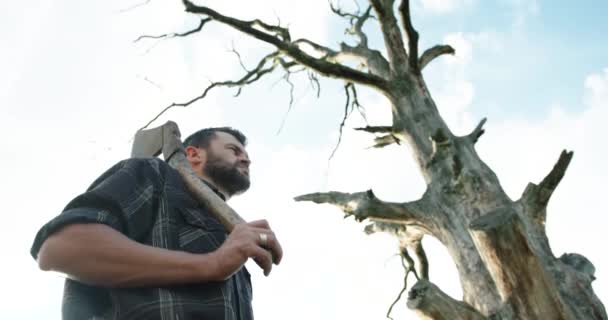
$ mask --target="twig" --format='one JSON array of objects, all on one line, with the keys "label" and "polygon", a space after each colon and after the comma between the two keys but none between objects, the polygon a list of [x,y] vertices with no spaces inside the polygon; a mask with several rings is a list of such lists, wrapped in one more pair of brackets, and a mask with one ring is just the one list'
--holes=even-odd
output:
[{"label": "twig", "polygon": [[283,128],[286,121],[287,117],[291,110],[293,106],[294,100],[294,90],[295,86],[294,85],[290,80],[289,78],[291,73],[290,72],[286,72],[286,73],[283,77],[283,79],[287,82],[290,87],[290,98],[288,108],[281,122],[281,124],[277,132],[277,136],[281,132]]},{"label": "twig", "polygon": [[[394,319],[390,315],[394,306],[400,301],[403,294],[407,288],[407,282],[410,272],[413,272],[416,278],[419,279],[414,267],[414,261],[408,253],[406,248],[401,248],[401,263],[405,271],[404,282],[403,286],[397,297],[394,301],[390,306],[386,315],[386,317],[392,320]],[[404,265],[407,260],[408,266]]]},{"label": "twig", "polygon": [[345,125],[345,123],[348,118],[352,112],[353,108],[352,104],[350,103],[351,99],[351,95],[349,91],[349,89],[354,86],[351,82],[347,82],[344,87],[346,98],[344,114],[342,121],[339,127],[339,135],[337,143],[332,152],[328,160],[329,162],[333,158],[338,149],[342,139],[343,132],[343,128]]},{"label": "twig", "polygon": [[[167,111],[174,107],[186,107],[206,97],[209,91],[214,88],[219,86],[230,87],[242,87],[258,80],[265,75],[274,71],[277,66],[280,65],[284,67],[290,67],[295,65],[295,63],[291,64],[282,64],[277,61],[280,59],[280,54],[278,51],[270,54],[261,59],[256,68],[255,68],[238,80],[231,80],[219,82],[213,82],[203,90],[203,93],[196,97],[186,102],[180,103],[172,103],[166,107],[144,126],[140,130],[145,129]],[[270,66],[266,67],[267,62],[273,62]],[[237,95],[241,92],[239,91]]]},{"label": "twig", "polygon": [[331,62],[323,58],[316,58],[303,51],[299,46],[295,45],[291,40],[288,29],[267,24],[258,19],[251,21],[245,21],[223,15],[205,6],[198,6],[187,0],[183,0],[187,12],[204,15],[216,21],[232,27],[259,40],[275,46],[278,50],[298,63],[326,76],[336,78],[343,79],[349,82],[359,83],[374,87],[383,91],[387,91],[389,86],[386,79],[373,74],[365,73],[341,64]]},{"label": "twig", "polygon": [[421,70],[433,60],[441,55],[448,54],[454,55],[455,51],[451,46],[447,45],[437,45],[430,48],[425,51],[421,56],[419,60],[420,70]]},{"label": "twig", "polygon": [[129,11],[133,10],[137,8],[145,5],[149,3],[150,3],[151,0],[146,0],[139,3],[137,3],[128,7],[124,9],[119,10],[118,13],[125,13]]},{"label": "twig", "polygon": [[232,42],[232,49],[228,51],[234,53],[237,57],[240,65],[245,72],[249,72],[251,71],[247,69],[242,60],[240,53],[235,49],[234,42]]},{"label": "twig", "polygon": [[208,22],[212,20],[211,18],[204,18],[206,19],[201,19],[199,25],[195,28],[185,32],[181,33],[172,33],[159,35],[155,36],[145,35],[140,36],[132,42],[134,42],[134,43],[139,41],[143,39],[163,39],[179,37],[185,37],[197,32],[201,31],[204,25]]}]

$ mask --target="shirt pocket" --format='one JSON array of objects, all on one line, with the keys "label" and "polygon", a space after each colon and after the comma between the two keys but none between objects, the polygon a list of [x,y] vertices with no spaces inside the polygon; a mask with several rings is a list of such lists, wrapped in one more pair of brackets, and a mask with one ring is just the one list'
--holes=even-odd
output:
[{"label": "shirt pocket", "polygon": [[214,251],[221,246],[227,237],[226,230],[214,217],[210,216],[208,212],[199,208],[177,208],[185,222],[180,226],[178,235],[180,248],[184,251],[192,253],[206,253]]}]

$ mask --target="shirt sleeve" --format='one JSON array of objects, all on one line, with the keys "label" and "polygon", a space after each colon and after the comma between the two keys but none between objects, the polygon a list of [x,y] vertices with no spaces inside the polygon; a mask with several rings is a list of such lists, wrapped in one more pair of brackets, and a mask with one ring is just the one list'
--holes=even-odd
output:
[{"label": "shirt sleeve", "polygon": [[62,213],[47,223],[38,231],[31,249],[31,254],[36,260],[41,246],[48,237],[62,228],[70,224],[81,223],[101,223],[113,228],[134,240],[138,240],[151,228],[154,223],[157,210],[159,195],[164,185],[164,181],[167,165],[159,159],[129,159],[120,162],[108,170],[92,183],[86,192],[73,199],[65,208]]}]

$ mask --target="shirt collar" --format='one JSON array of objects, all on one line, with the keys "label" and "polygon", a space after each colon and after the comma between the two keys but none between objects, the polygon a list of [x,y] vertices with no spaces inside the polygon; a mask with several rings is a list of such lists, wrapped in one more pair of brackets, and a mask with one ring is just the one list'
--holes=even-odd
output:
[{"label": "shirt collar", "polygon": [[202,183],[203,182],[215,193],[224,201],[226,201],[226,197],[212,184],[204,179],[201,178]]}]

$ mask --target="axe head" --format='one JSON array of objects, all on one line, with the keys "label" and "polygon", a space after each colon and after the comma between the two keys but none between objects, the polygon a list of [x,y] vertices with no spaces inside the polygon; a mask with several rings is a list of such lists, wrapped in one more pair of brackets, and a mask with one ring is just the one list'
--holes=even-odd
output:
[{"label": "axe head", "polygon": [[164,158],[166,161],[176,152],[183,151],[183,146],[180,137],[180,132],[176,123],[172,121],[169,121],[164,124],[155,128],[144,130],[139,130],[135,135],[133,143],[131,157],[155,157],[162,153]]}]

